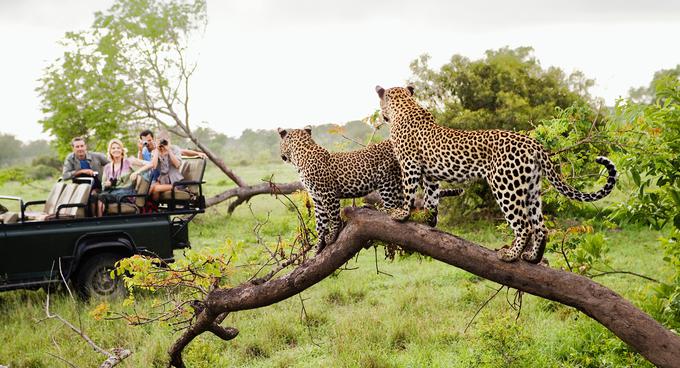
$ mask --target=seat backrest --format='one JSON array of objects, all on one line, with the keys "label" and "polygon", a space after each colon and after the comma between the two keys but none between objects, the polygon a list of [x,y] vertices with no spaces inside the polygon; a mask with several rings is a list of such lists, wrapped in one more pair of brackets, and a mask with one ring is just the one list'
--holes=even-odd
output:
[{"label": "seat backrest", "polygon": [[17,223],[19,218],[18,214],[14,212],[7,212],[0,214],[0,223],[8,224]]},{"label": "seat backrest", "polygon": [[46,200],[44,207],[43,212],[47,214],[51,214],[55,212],[57,202],[63,190],[66,185],[66,183],[60,181],[54,184]]},{"label": "seat backrest", "polygon": [[[74,192],[79,184],[71,183],[66,184],[54,206],[53,212],[46,213],[52,215],[56,214],[57,210],[59,206],[65,204],[70,203],[70,200]],[[65,209],[59,214],[61,215],[66,213],[67,209]]]},{"label": "seat backrest", "polygon": [[[200,157],[192,157],[190,158],[183,158],[182,163],[180,170],[184,180],[191,181],[202,181],[203,179],[206,164],[206,160]],[[188,185],[186,189],[195,194],[199,192],[199,185]]]},{"label": "seat backrest", "polygon": [[[150,187],[150,182],[144,176],[140,174],[141,175],[137,175],[137,179],[135,185],[135,193],[138,195],[147,195],[149,191]],[[146,197],[136,197],[135,201],[135,205],[140,208],[146,204]]]},{"label": "seat backrest", "polygon": [[[88,202],[91,190],[91,185],[87,183],[77,184],[77,187],[74,191],[68,203],[73,204],[87,204]],[[85,217],[85,207],[71,207],[64,210],[60,214],[62,214],[79,218]]]}]

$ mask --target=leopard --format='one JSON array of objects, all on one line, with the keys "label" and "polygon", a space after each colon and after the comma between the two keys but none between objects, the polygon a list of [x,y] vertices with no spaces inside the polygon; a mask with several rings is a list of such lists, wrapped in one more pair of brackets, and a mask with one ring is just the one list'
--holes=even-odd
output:
[{"label": "leopard", "polygon": [[539,263],[543,256],[548,238],[548,232],[543,219],[541,193],[541,177],[545,178],[559,193],[573,200],[588,202],[600,200],[610,194],[617,182],[617,169],[613,162],[606,157],[597,157],[595,161],[607,169],[607,182],[594,193],[582,193],[563,181],[558,165],[551,161],[549,152],[537,140],[517,132],[502,130],[460,130],[438,125],[433,114],[419,104],[414,98],[414,86],[386,88],[375,86],[380,101],[381,113],[383,120],[390,125],[390,139],[401,169],[404,200],[402,208],[392,212],[392,218],[399,221],[408,220],[414,201],[414,194],[420,182],[426,185],[436,181],[463,182],[473,179],[482,179],[487,182],[497,203],[514,234],[511,244],[497,251],[497,257],[503,261],[512,262],[521,259],[533,263]]},{"label": "leopard", "polygon": [[[391,141],[385,140],[355,151],[341,152],[330,152],[312,139],[312,126],[307,126],[303,129],[277,129],[280,136],[280,151],[282,160],[293,165],[297,169],[300,180],[314,203],[315,219],[318,237],[317,254],[336,240],[342,223],[340,216],[340,199],[362,198],[375,190],[382,199],[384,209],[388,211],[402,207],[403,195],[400,167],[393,150]],[[437,222],[437,209],[440,197],[455,196],[462,194],[463,188],[440,189],[438,181],[430,184],[424,190],[424,208],[430,212],[428,224],[434,227]]]}]

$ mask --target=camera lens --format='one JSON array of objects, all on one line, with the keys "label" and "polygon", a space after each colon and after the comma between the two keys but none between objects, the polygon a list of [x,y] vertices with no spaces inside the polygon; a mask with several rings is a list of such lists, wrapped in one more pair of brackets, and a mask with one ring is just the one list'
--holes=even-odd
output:
[{"label": "camera lens", "polygon": [[142,146],[148,146],[148,142],[146,141],[145,140],[142,144],[144,145]]}]

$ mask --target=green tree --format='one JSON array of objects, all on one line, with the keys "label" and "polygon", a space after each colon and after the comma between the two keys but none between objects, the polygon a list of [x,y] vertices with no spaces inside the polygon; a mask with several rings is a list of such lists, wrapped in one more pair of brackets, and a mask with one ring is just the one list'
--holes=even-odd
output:
[{"label": "green tree", "polygon": [[22,153],[21,148],[22,144],[23,143],[10,134],[0,134],[0,167],[6,166],[11,164],[15,162],[19,157]]},{"label": "green tree", "polygon": [[42,99],[42,109],[46,116],[41,122],[45,131],[56,137],[56,144],[60,153],[64,154],[70,150],[70,138],[79,135],[87,137],[92,148],[103,150],[108,140],[115,137],[128,138],[131,129],[141,124],[170,124],[170,128],[175,127],[174,117],[180,116],[173,109],[184,105],[187,99],[188,79],[193,69],[184,58],[191,33],[206,26],[206,5],[204,0],[190,1],[118,0],[105,12],[95,12],[95,19],[90,29],[78,32],[68,32],[62,43],[65,49],[64,54],[46,69],[38,91]]},{"label": "green tree", "polygon": [[663,69],[655,72],[652,80],[647,87],[630,88],[629,93],[629,99],[635,103],[650,104],[654,102],[657,97],[657,87],[667,79],[676,80],[680,79],[680,63],[675,68],[669,69]]},{"label": "green tree", "polygon": [[416,97],[434,113],[439,123],[446,126],[463,129],[483,129],[494,128],[512,130],[528,130],[539,121],[553,116],[557,107],[566,108],[577,102],[591,100],[587,90],[595,83],[580,72],[575,72],[568,76],[559,68],[551,67],[544,69],[533,55],[532,47],[521,47],[514,49],[506,47],[498,50],[487,50],[484,59],[475,60],[459,55],[455,55],[437,71],[430,68],[428,64],[430,57],[424,54],[410,64],[413,76],[410,82],[416,87]]}]

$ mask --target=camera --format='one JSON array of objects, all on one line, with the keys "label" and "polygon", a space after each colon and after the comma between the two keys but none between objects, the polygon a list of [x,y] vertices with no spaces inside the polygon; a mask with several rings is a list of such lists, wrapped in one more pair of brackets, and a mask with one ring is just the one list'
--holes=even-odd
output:
[{"label": "camera", "polygon": [[110,180],[111,186],[114,186],[115,187],[117,183],[117,180],[119,179],[115,178],[111,178]]},{"label": "camera", "polygon": [[168,141],[167,139],[163,139],[160,141],[160,145],[163,146],[164,146],[168,145]]},{"label": "camera", "polygon": [[143,141],[142,144],[144,147],[148,146],[148,142],[147,141]]}]

